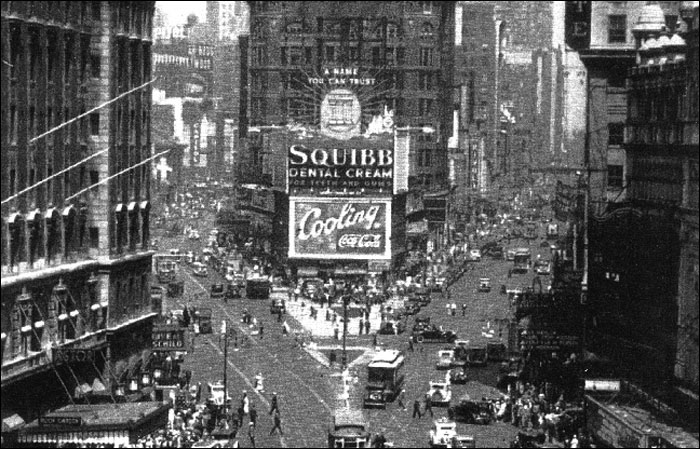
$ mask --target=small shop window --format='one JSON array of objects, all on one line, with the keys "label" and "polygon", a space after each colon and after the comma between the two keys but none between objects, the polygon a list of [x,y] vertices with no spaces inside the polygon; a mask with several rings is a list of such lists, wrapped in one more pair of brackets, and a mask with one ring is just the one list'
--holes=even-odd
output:
[{"label": "small shop window", "polygon": [[624,167],[621,165],[608,165],[608,187],[613,188],[619,189],[623,188],[624,180],[623,174],[624,172]]},{"label": "small shop window", "polygon": [[608,40],[609,43],[626,43],[627,21],[627,15],[609,15]]}]

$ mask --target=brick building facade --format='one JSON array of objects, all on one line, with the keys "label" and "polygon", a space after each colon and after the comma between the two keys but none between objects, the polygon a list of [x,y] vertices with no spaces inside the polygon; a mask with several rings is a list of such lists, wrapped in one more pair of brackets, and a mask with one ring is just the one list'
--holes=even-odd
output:
[{"label": "brick building facade", "polygon": [[[151,254],[148,250],[150,199],[149,192],[150,164],[137,165],[150,156],[151,23],[155,2],[5,2],[2,7],[2,122],[2,177],[2,403],[25,417],[35,416],[53,403],[66,401],[77,386],[98,380],[108,388],[125,380],[123,376],[146,348],[154,311],[149,297]],[[70,349],[86,350],[95,357],[76,363],[57,360],[55,352]],[[113,350],[118,339],[121,349]],[[42,392],[36,396],[26,391]]]}]

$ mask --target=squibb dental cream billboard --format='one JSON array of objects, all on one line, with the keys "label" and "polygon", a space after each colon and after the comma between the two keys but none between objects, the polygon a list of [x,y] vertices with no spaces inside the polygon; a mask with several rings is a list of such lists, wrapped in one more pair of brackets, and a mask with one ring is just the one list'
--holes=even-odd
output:
[{"label": "squibb dental cream billboard", "polygon": [[324,259],[352,259],[359,260],[382,259],[391,259],[391,200],[370,198],[313,198],[291,197],[290,201],[289,214],[289,258]]}]

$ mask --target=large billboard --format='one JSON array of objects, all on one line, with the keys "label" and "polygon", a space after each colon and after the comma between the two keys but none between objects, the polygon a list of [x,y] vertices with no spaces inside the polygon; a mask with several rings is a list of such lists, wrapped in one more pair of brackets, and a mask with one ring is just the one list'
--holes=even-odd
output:
[{"label": "large billboard", "polygon": [[387,260],[391,259],[391,199],[329,197],[325,198],[291,197],[290,201],[289,214],[289,258],[324,259]]},{"label": "large billboard", "polygon": [[334,191],[346,189],[350,191],[360,190],[391,193],[393,189],[394,175],[394,150],[391,135],[371,139],[358,137],[342,141],[325,137],[309,138],[297,141],[289,146],[287,170],[289,191],[301,190],[303,191],[313,189],[320,191],[328,189]]}]

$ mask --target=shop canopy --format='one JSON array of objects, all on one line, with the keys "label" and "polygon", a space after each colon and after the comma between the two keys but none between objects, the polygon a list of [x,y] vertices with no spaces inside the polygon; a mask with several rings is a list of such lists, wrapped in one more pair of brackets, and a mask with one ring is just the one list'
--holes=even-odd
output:
[{"label": "shop canopy", "polygon": [[12,412],[3,413],[2,424],[2,433],[11,432],[17,430],[24,426],[25,422],[22,417],[17,414]]}]

